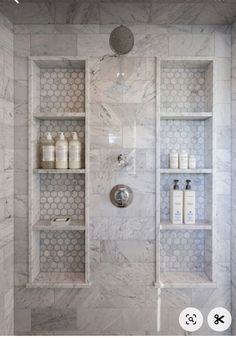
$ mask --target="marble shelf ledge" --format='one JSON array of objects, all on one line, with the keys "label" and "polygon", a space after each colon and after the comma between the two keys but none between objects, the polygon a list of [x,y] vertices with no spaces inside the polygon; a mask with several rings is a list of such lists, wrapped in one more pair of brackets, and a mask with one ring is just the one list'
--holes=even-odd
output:
[{"label": "marble shelf ledge", "polygon": [[160,224],[160,230],[164,231],[167,230],[205,230],[212,230],[212,226],[209,222],[201,221],[196,221],[196,223],[192,225],[188,224],[183,224],[177,225],[173,224],[169,221],[161,221]]},{"label": "marble shelf ledge", "polygon": [[89,282],[85,282],[85,277],[84,273],[78,272],[77,273],[73,272],[65,272],[67,273],[59,272],[40,272],[33,282],[26,285],[27,288],[86,288],[90,287],[90,283]]},{"label": "marble shelf ledge", "polygon": [[58,231],[63,230],[70,231],[74,230],[79,231],[84,231],[86,230],[85,223],[84,221],[77,221],[71,220],[70,225],[51,225],[49,220],[40,220],[35,224],[33,226],[33,230],[40,231],[50,230],[51,231]]},{"label": "marble shelf ledge", "polygon": [[34,169],[34,173],[41,174],[85,174],[86,170],[84,169]]},{"label": "marble shelf ledge", "polygon": [[85,119],[86,115],[86,113],[84,112],[50,112],[42,113],[44,112],[40,112],[38,113],[34,113],[33,116],[35,118],[43,120],[66,120],[71,119],[69,120]]},{"label": "marble shelf ledge", "polygon": [[160,174],[210,174],[214,171],[213,170],[209,168],[205,168],[187,169],[175,169],[164,168],[160,169]]},{"label": "marble shelf ledge", "polygon": [[216,288],[216,283],[210,281],[206,274],[203,272],[161,272],[161,278],[160,282],[155,283],[155,287],[158,288]]},{"label": "marble shelf ledge", "polygon": [[160,114],[160,118],[163,120],[169,120],[173,119],[180,120],[205,120],[210,118],[213,116],[212,112],[161,112]]}]

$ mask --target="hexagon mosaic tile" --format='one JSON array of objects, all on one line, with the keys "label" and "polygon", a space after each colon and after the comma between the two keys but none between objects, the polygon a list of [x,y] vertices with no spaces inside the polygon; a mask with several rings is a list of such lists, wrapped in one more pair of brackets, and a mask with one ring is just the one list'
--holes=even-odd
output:
[{"label": "hexagon mosaic tile", "polygon": [[84,232],[78,231],[40,231],[40,272],[84,272],[85,268],[85,241]]},{"label": "hexagon mosaic tile", "polygon": [[54,68],[52,69],[41,69],[40,80],[40,103],[42,112],[85,112],[85,72],[80,69],[72,69]]},{"label": "hexagon mosaic tile", "polygon": [[161,271],[170,271],[175,272],[179,271],[186,272],[195,272],[204,271],[204,231],[165,231],[161,233]]},{"label": "hexagon mosaic tile", "polygon": [[180,151],[185,150],[190,155],[195,155],[198,168],[204,168],[205,134],[204,121],[192,120],[162,120],[161,123],[160,140],[161,138],[161,168],[169,168],[169,155],[172,150]]},{"label": "hexagon mosaic tile", "polygon": [[161,110],[164,112],[198,112],[205,111],[206,102],[205,87],[205,69],[177,68],[162,68],[161,75]]},{"label": "hexagon mosaic tile", "polygon": [[42,220],[49,220],[55,216],[68,216],[75,220],[79,220],[83,221],[85,216],[85,180],[84,175],[72,174],[42,174],[40,180],[41,180],[40,189],[40,211]]},{"label": "hexagon mosaic tile", "polygon": [[162,220],[169,221],[170,217],[169,198],[170,200],[170,191],[173,187],[173,180],[178,178],[179,182],[179,186],[181,190],[184,190],[185,186],[186,179],[191,179],[191,184],[192,190],[196,191],[196,219],[204,221],[205,219],[205,205],[206,205],[205,201],[206,197],[205,186],[205,179],[208,179],[203,175],[189,175],[184,174],[180,175],[161,175],[161,195],[160,193],[161,201],[161,209],[160,211]]},{"label": "hexagon mosaic tile", "polygon": [[44,138],[46,133],[47,132],[51,132],[52,135],[54,139],[57,139],[59,132],[64,132],[66,138],[70,139],[71,137],[71,133],[75,131],[78,135],[78,137],[82,144],[82,165],[84,168],[85,152],[85,124],[83,120],[41,120],[40,123],[40,138]]}]

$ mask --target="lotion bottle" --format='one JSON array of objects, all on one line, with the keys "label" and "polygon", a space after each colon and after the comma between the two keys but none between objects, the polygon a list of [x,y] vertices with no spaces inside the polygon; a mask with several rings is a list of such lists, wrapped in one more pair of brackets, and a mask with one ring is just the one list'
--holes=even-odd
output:
[{"label": "lotion bottle", "polygon": [[169,156],[170,158],[170,168],[173,169],[178,169],[179,165],[179,155],[177,151],[171,151]]},{"label": "lotion bottle", "polygon": [[68,144],[67,140],[66,140],[63,132],[60,132],[59,138],[56,143],[56,169],[68,169]]},{"label": "lotion bottle", "polygon": [[82,167],[81,160],[81,147],[82,149],[81,143],[78,139],[78,136],[76,132],[72,132],[72,140],[70,140],[69,145],[69,168],[72,169],[79,169]]},{"label": "lotion bottle", "polygon": [[179,168],[184,169],[188,169],[188,156],[187,152],[183,150],[183,151],[180,152],[179,157]]},{"label": "lotion bottle", "polygon": [[182,191],[179,189],[178,180],[174,180],[174,186],[170,193],[170,219],[172,224],[183,224],[183,191]]},{"label": "lotion bottle", "polygon": [[55,148],[54,141],[50,132],[47,132],[46,134],[46,138],[42,141],[41,146],[41,168],[46,169],[54,169],[55,167]]},{"label": "lotion bottle", "polygon": [[184,191],[184,223],[187,224],[195,224],[195,191],[191,190],[191,184],[190,186],[191,180],[186,180],[186,188]]}]

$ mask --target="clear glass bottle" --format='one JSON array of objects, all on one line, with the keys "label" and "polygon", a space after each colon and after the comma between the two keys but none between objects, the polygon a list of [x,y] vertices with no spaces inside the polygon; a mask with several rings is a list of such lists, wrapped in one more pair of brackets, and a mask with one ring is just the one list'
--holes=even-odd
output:
[{"label": "clear glass bottle", "polygon": [[55,167],[55,143],[50,132],[48,132],[47,131],[46,136],[41,142],[41,168],[46,169],[54,169]]}]

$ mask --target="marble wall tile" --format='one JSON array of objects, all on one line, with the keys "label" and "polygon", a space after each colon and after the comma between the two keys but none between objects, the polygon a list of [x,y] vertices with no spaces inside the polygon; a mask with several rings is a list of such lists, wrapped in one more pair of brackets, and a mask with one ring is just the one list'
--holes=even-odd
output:
[{"label": "marble wall tile", "polygon": [[99,38],[94,34],[78,34],[77,37],[77,54],[80,56],[102,56],[108,54],[112,54],[112,52],[109,46],[109,34],[99,34]]},{"label": "marble wall tile", "polygon": [[77,329],[80,330],[85,331],[89,330],[94,331],[121,331],[123,328],[123,322],[122,310],[120,309],[114,309],[110,308],[108,309],[101,308],[97,309],[84,309],[82,312],[78,311],[77,316]]},{"label": "marble wall tile", "polygon": [[100,19],[103,24],[110,24],[119,22],[122,23],[130,24],[147,23],[149,20],[150,11],[151,7],[150,8],[150,3],[144,2],[138,3],[140,2],[132,3],[134,2],[128,3],[123,2],[121,3],[116,3],[102,2],[100,5]]},{"label": "marble wall tile", "polygon": [[14,290],[14,281],[13,269],[14,257],[13,246],[14,234],[13,229],[14,219],[13,221],[14,213],[13,207],[14,191],[14,139],[14,114],[13,91],[13,26],[4,16],[0,15],[0,103],[0,153],[1,157],[0,174],[0,182],[1,186],[0,199],[0,268],[2,272],[0,278],[0,334],[5,335],[13,335],[13,324],[14,310],[13,306]]},{"label": "marble wall tile", "polygon": [[117,218],[94,217],[90,217],[90,233],[91,239],[104,240],[153,240],[155,237],[155,219],[151,217],[134,217],[127,219],[128,218],[123,218],[115,217]]},{"label": "marble wall tile", "polygon": [[54,56],[61,55],[67,55],[72,56],[77,55],[77,38],[76,34],[36,34],[32,36],[31,37],[30,43],[31,49],[31,55],[36,55],[34,56],[41,55],[50,55]]},{"label": "marble wall tile", "polygon": [[76,311],[72,309],[59,309],[52,307],[47,307],[43,308],[31,309],[31,323],[32,331],[38,331],[42,332],[47,331],[57,331],[76,330],[77,327],[76,322]]},{"label": "marble wall tile", "polygon": [[124,241],[101,241],[101,262],[107,263],[112,262],[136,262],[145,263],[145,262],[149,263],[154,262],[155,251],[154,242],[152,241],[128,241],[130,242]]},{"label": "marble wall tile", "polygon": [[150,34],[146,33],[148,34],[139,34],[135,36],[135,44],[133,48],[130,53],[130,55],[137,56],[144,56],[149,57],[153,56],[162,57],[167,56],[169,51],[168,38],[168,34]]},{"label": "marble wall tile", "polygon": [[14,328],[16,331],[17,332],[23,332],[23,333],[32,331],[31,330],[31,311],[28,309],[20,308],[16,307],[15,310],[15,317]]},{"label": "marble wall tile", "polygon": [[215,56],[218,57],[231,57],[231,35],[221,34],[220,33],[215,35]]},{"label": "marble wall tile", "polygon": [[128,263],[102,263],[96,267],[93,268],[92,273],[93,280],[100,285],[104,283],[105,278],[107,285],[118,285],[122,286],[127,285],[152,285],[154,280],[154,265],[151,263]]},{"label": "marble wall tile", "polygon": [[[100,334],[114,333],[119,334],[157,332],[156,291],[152,286],[154,280],[153,245],[155,238],[155,197],[154,193],[155,149],[155,95],[154,56],[176,56],[214,56],[216,39],[218,44],[223,43],[220,38],[214,39],[217,34],[230,36],[228,28],[197,26],[172,26],[140,25],[130,26],[135,34],[135,47],[128,57],[123,57],[127,83],[123,86],[119,83],[115,83],[119,66],[119,58],[108,57],[113,53],[109,47],[109,35],[114,26],[112,21],[110,25],[44,25],[16,26],[15,31],[20,35],[17,49],[19,56],[15,60],[15,67],[21,67],[15,89],[17,98],[16,111],[18,125],[23,127],[16,138],[20,148],[15,157],[16,166],[21,170],[26,170],[27,148],[23,146],[27,140],[24,133],[27,123],[27,90],[26,55],[22,55],[31,40],[31,51],[24,54],[75,55],[94,56],[91,60],[91,112],[90,116],[91,150],[90,180],[95,184],[91,187],[90,198],[90,233],[91,277],[92,285],[90,289],[72,290],[55,290],[55,305],[51,291],[47,294],[40,290],[24,290],[23,283],[27,282],[28,267],[26,261],[16,264],[16,285],[22,286],[17,292],[17,308],[32,309],[32,332],[47,334],[89,333]],[[217,58],[216,80],[226,89],[218,88],[220,97],[214,111],[217,115],[215,126],[226,129],[219,129],[217,171],[229,173],[229,143],[222,138],[230,127],[229,66],[230,56],[223,55]],[[178,324],[178,315],[181,305],[191,304],[191,290],[163,290],[161,318],[162,329],[161,333],[181,334]],[[132,206],[126,210],[119,210],[110,204],[108,193],[110,188],[114,183],[118,183],[119,179],[133,185],[135,193],[135,198]],[[24,223],[27,216],[27,195],[17,193],[15,205],[17,215],[23,219],[21,224],[18,219],[16,236],[20,241],[26,236]],[[229,238],[230,217],[226,217],[223,208],[218,208],[216,223],[216,233],[224,248]],[[228,290],[230,275],[229,265],[222,262],[215,262],[216,277],[219,282],[219,297],[223,297],[224,290]],[[80,19],[81,12],[76,4],[74,11],[68,6],[68,17],[62,17],[58,11],[54,12],[50,20],[74,23]],[[122,171],[116,168],[116,159],[119,152],[127,149],[132,155],[132,166]],[[93,2],[84,2],[80,8],[87,14],[84,18],[87,22],[98,19],[93,11]],[[123,144],[133,146],[132,130],[135,124],[137,140],[135,153],[127,148],[123,148]],[[126,20],[133,20],[129,9],[120,15],[120,10],[113,16]],[[224,195],[221,200],[217,197],[217,205],[223,205],[227,213],[226,205],[230,195]],[[109,132],[118,136],[115,145],[109,144]],[[227,182],[224,173],[219,178],[226,188]],[[109,12],[102,12],[108,22],[111,17]],[[224,249],[224,256],[228,263],[228,250]],[[223,304],[228,304],[228,291]],[[136,14],[144,4],[139,4]],[[17,250],[21,254],[21,242]],[[101,6],[108,9],[107,2]],[[138,14],[140,20],[147,19]],[[125,138],[119,136],[125,131]],[[141,243],[141,253],[137,243]],[[21,41],[26,48],[21,48]],[[127,8],[132,8],[129,2]],[[51,46],[55,40],[55,46]]]},{"label": "marble wall tile", "polygon": [[16,308],[27,309],[42,308],[49,307],[54,305],[54,290],[52,289],[40,289],[36,290],[23,288],[18,286],[15,290],[15,306]]},{"label": "marble wall tile", "polygon": [[169,37],[169,55],[172,56],[213,56],[214,54],[214,36],[210,35],[202,35],[194,34],[196,35],[188,34],[171,34]]}]

